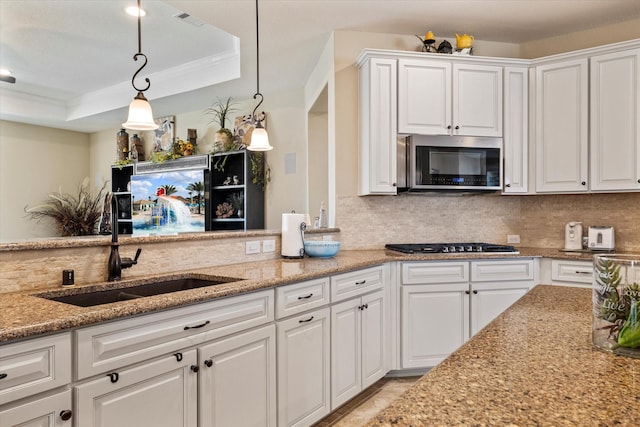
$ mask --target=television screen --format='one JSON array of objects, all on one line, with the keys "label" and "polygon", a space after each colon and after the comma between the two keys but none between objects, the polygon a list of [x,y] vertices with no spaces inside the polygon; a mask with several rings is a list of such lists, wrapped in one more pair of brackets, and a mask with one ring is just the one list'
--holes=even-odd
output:
[{"label": "television screen", "polygon": [[205,231],[205,200],[206,178],[204,170],[191,170],[189,171],[175,171],[136,175],[131,176],[131,186],[133,210],[133,235],[166,234],[173,234],[185,232],[200,232]]}]

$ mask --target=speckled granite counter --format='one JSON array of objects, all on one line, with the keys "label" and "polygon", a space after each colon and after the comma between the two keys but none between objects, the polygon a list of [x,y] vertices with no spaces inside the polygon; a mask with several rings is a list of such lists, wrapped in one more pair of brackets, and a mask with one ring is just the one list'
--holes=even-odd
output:
[{"label": "speckled granite counter", "polygon": [[[425,260],[509,258],[517,257],[549,257],[590,260],[593,254],[571,253],[560,252],[556,249],[520,248],[518,255],[465,254],[461,255],[407,255],[383,250],[341,251],[336,257],[328,259],[314,258],[305,258],[301,260],[291,260],[277,259],[257,262],[226,265],[180,272],[160,276],[165,279],[187,277],[207,278],[213,276],[224,276],[242,279],[237,282],[226,284],[92,307],[79,307],[35,297],[33,291],[0,294],[0,342],[23,338],[92,324],[133,315],[141,314],[208,300],[310,279],[316,277],[349,271],[391,261],[408,260]],[[137,285],[149,280],[145,278],[83,286],[84,288],[107,289]],[[77,286],[70,289],[59,289],[52,291],[59,295],[78,291]]]},{"label": "speckled granite counter", "polygon": [[366,425],[371,426],[614,426],[640,426],[640,360],[616,356],[593,348],[591,342],[591,291],[586,289],[539,285],[448,358],[428,373],[409,390]]}]

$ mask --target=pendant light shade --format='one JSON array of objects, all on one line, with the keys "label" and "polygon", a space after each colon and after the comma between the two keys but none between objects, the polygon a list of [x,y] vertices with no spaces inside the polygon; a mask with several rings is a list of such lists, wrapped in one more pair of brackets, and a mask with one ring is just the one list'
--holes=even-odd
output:
[{"label": "pendant light shade", "polygon": [[152,110],[150,104],[140,91],[131,103],[129,107],[129,113],[127,121],[121,125],[126,129],[137,130],[154,130],[158,128],[158,125],[154,122]]},{"label": "pendant light shade", "polygon": [[255,99],[260,98],[260,100],[254,109],[252,115],[255,127],[251,135],[250,145],[246,148],[251,151],[268,151],[273,149],[269,142],[268,135],[260,120],[256,114],[257,109],[263,103],[263,96],[260,92],[259,87],[259,23],[258,0],[256,0],[256,49],[257,85],[256,94],[252,97]]},{"label": "pendant light shade", "polygon": [[[159,126],[154,122],[151,107],[143,92],[149,89],[150,85],[149,78],[144,78],[147,85],[145,88],[138,88],[135,84],[135,79],[138,74],[147,64],[147,57],[142,53],[141,44],[141,13],[137,12],[138,32],[138,52],[132,57],[136,62],[140,56],[144,59],[144,63],[134,74],[132,78],[132,86],[138,92],[129,107],[129,113],[127,121],[121,125],[125,128],[133,130],[155,130]],[[141,11],[140,0],[137,0],[138,11]]]}]

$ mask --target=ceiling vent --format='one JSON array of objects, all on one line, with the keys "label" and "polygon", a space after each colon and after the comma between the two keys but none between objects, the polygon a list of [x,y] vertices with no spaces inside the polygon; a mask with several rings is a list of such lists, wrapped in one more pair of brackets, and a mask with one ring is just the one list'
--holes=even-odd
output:
[{"label": "ceiling vent", "polygon": [[205,23],[195,18],[189,14],[185,12],[183,12],[173,15],[173,17],[179,20],[197,27],[201,27]]}]

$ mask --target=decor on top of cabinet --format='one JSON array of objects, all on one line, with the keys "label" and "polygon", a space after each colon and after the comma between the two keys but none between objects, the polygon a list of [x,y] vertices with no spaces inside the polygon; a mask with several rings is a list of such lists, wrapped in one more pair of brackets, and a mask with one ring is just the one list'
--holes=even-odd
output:
[{"label": "decor on top of cabinet", "polygon": [[77,196],[60,191],[49,194],[46,202],[40,205],[32,207],[25,206],[24,210],[29,217],[38,221],[44,218],[48,218],[54,221],[57,230],[61,236],[79,236],[96,234],[97,225],[102,215],[104,197],[107,192],[107,181],[103,184],[97,194],[93,194],[89,188],[89,178],[85,178],[78,188]]},{"label": "decor on top of cabinet", "polygon": [[154,151],[157,152],[169,150],[175,139],[175,116],[167,116],[154,119],[154,122],[158,125],[158,129],[154,130]]},{"label": "decor on top of cabinet", "polygon": [[425,34],[424,39],[417,35],[416,36],[423,44],[422,48],[422,52],[429,52],[436,53],[437,51],[436,47],[435,46],[435,36],[433,32],[429,31]]},{"label": "decor on top of cabinet", "polygon": [[471,35],[464,34],[461,36],[456,33],[456,45],[455,54],[460,55],[472,55],[472,46],[475,38]]},{"label": "decor on top of cabinet", "polygon": [[226,122],[230,114],[235,111],[231,96],[224,101],[219,98],[213,105],[205,110],[205,113],[212,116],[210,122],[219,125],[220,129],[216,131],[214,140],[213,153],[237,150],[239,147],[232,131],[226,127]]},{"label": "decor on top of cabinet", "polygon": [[176,138],[167,151],[154,151],[151,156],[151,160],[156,163],[161,163],[168,160],[174,160],[179,158],[193,155],[197,153],[197,144],[190,142],[186,142],[180,138]]}]

